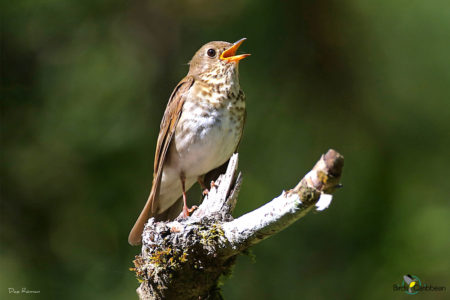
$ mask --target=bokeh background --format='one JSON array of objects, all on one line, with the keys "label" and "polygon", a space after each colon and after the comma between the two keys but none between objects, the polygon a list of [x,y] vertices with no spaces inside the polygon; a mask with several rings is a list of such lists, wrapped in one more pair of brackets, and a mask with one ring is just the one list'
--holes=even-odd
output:
[{"label": "bokeh background", "polygon": [[[322,213],[310,214],[286,230],[253,248],[252,255],[240,257],[231,277],[224,280],[223,291],[226,299],[410,299],[402,292],[392,292],[392,285],[401,282],[405,273],[416,275],[424,282],[447,287],[447,293],[418,293],[418,299],[444,299],[450,294],[450,216],[448,172],[450,164],[450,2],[442,0],[356,1],[321,0],[317,1],[204,1],[44,0],[2,1],[1,8],[1,191],[0,299],[135,299],[138,283],[129,268],[138,248],[127,245],[127,235],[146,199],[150,188],[154,150],[161,118],[171,90],[188,71],[187,62],[201,45],[212,40],[234,41],[247,36],[242,50],[253,55],[240,63],[241,85],[247,96],[248,117],[240,151],[240,168],[244,175],[244,183],[235,213],[236,217],[259,206],[295,185],[327,149],[334,148],[346,156],[342,188],[338,191],[330,208]],[[8,287],[41,291],[39,295],[8,295]]]}]

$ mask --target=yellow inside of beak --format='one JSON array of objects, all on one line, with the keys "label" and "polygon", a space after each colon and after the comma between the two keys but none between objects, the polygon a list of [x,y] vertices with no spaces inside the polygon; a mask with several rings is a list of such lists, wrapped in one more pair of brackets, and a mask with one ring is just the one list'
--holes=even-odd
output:
[{"label": "yellow inside of beak", "polygon": [[232,61],[238,61],[244,58],[249,56],[250,54],[235,55],[237,50],[242,43],[247,39],[244,38],[236,42],[229,48],[222,52],[221,56],[220,54],[220,58],[221,60]]}]

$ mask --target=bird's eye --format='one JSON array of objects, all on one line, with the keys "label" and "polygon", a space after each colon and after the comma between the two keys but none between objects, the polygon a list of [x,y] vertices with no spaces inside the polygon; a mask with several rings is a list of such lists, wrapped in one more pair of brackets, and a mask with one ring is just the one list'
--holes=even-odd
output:
[{"label": "bird's eye", "polygon": [[207,55],[210,57],[214,57],[216,55],[216,51],[213,49],[208,49],[207,51]]}]

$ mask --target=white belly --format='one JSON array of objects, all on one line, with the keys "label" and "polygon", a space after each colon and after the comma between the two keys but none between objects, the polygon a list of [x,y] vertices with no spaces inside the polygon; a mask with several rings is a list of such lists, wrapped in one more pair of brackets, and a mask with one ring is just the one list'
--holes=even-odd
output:
[{"label": "white belly", "polygon": [[239,118],[232,116],[230,110],[225,107],[218,110],[212,110],[208,113],[205,113],[195,104],[187,102],[182,110],[192,112],[189,114],[182,114],[177,127],[173,142],[176,153],[178,157],[178,170],[184,173],[186,177],[199,176],[204,174],[226,162],[235,150],[239,142],[242,131],[243,123],[243,118]]}]

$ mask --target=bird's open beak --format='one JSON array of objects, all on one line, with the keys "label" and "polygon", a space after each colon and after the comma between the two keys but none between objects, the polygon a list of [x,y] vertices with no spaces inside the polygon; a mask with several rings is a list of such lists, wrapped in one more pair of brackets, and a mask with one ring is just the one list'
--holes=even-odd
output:
[{"label": "bird's open beak", "polygon": [[220,59],[228,62],[239,61],[245,58],[246,57],[250,56],[250,54],[247,54],[235,55],[237,50],[242,43],[246,40],[246,38],[242,38],[236,42],[229,48],[224,51],[220,56]]}]

